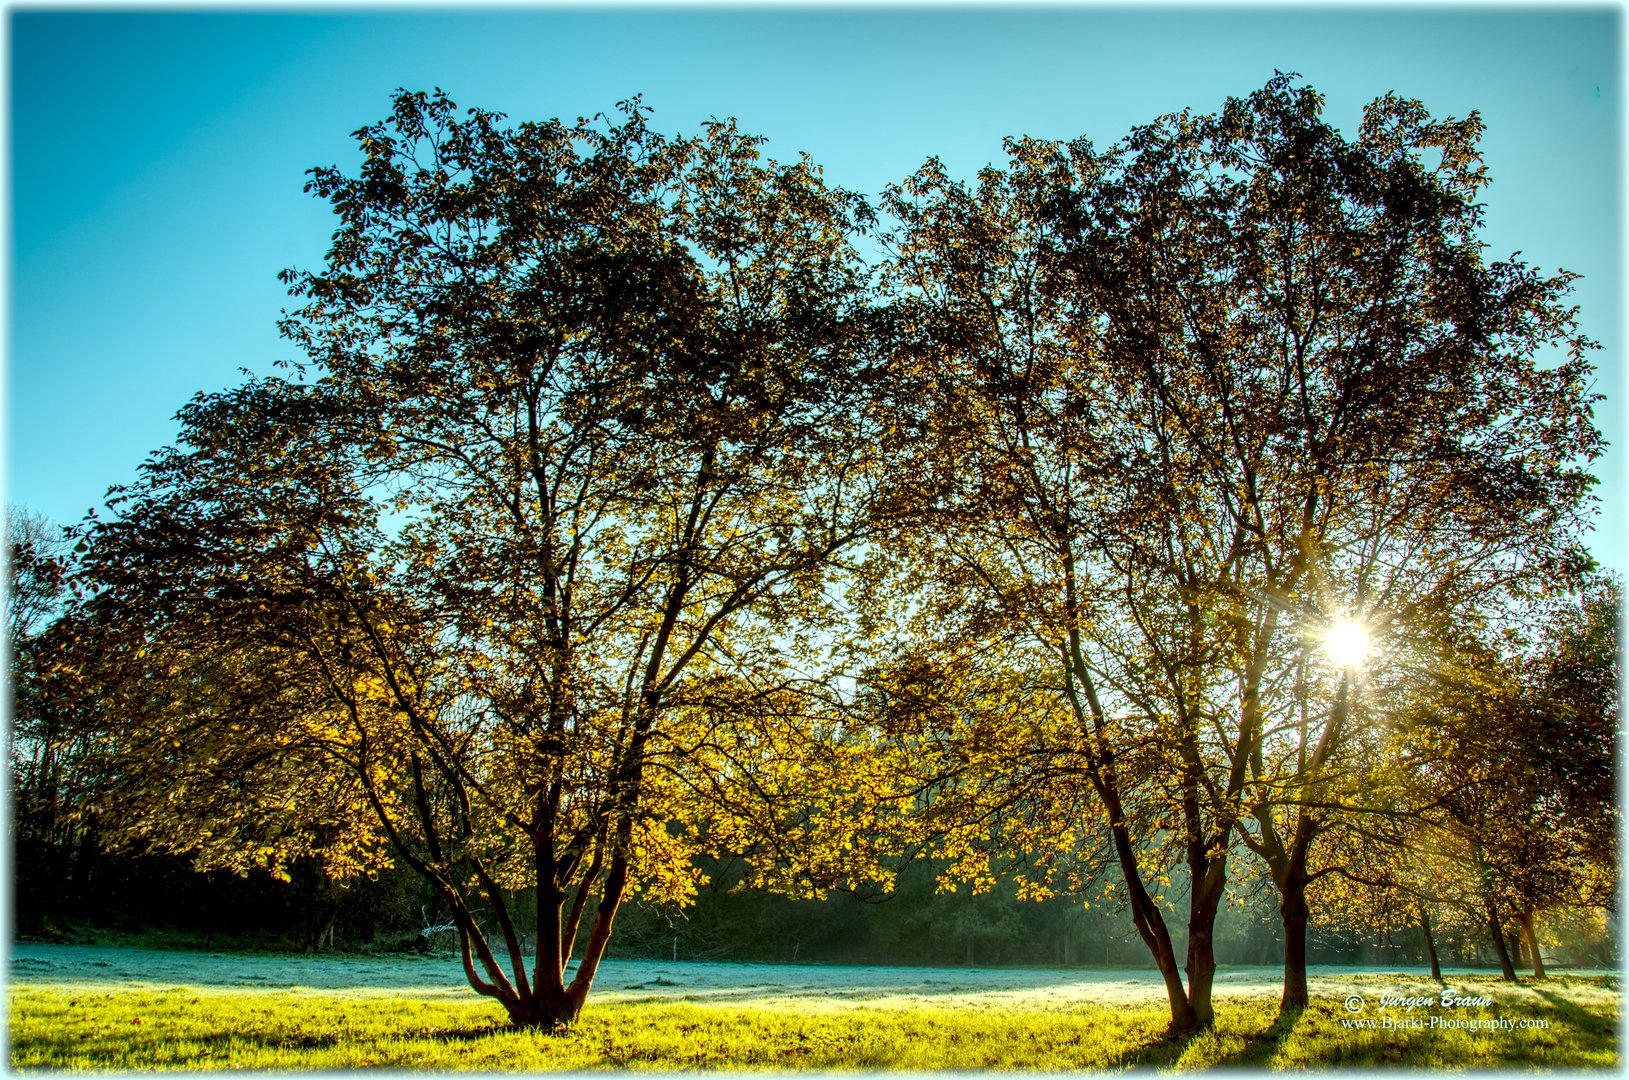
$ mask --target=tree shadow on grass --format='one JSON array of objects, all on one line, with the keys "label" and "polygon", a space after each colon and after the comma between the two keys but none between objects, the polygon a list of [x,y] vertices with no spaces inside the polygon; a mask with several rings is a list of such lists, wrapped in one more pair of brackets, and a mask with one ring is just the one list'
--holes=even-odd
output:
[{"label": "tree shadow on grass", "polygon": [[[194,1038],[212,1050],[241,1046],[249,1046],[269,1050],[300,1051],[331,1049],[343,1044],[375,1041],[379,1036],[359,1033],[341,1027],[321,1030],[217,1030]],[[442,1028],[403,1028],[392,1037],[405,1040],[420,1039],[447,1044],[472,1042],[518,1030],[500,1022],[492,1022],[482,1025]]]},{"label": "tree shadow on grass", "polygon": [[[292,1052],[330,1049],[344,1041],[343,1036],[334,1032],[269,1031],[217,1029],[189,1032],[180,1039],[174,1032],[158,1027],[147,1030],[98,1033],[78,1038],[72,1045],[72,1053],[85,1060],[85,1067],[91,1069],[215,1068],[230,1063],[245,1050]],[[50,1053],[56,1059],[69,1051],[66,1045],[62,1051]]]},{"label": "tree shadow on grass", "polygon": [[[482,1025],[456,1028],[428,1029],[419,1033],[422,1037],[444,1043],[477,1041],[493,1036],[525,1030],[500,1022],[492,1022]],[[535,1029],[542,1034],[560,1035],[569,1033],[570,1029],[563,1028],[555,1030]]]},{"label": "tree shadow on grass", "polygon": [[1193,1033],[1178,1035],[1160,1033],[1152,1034],[1143,1043],[1128,1048],[1111,1058],[1092,1067],[1106,1071],[1128,1068],[1150,1068],[1165,1069],[1175,1065],[1181,1057],[1194,1037]]},{"label": "tree shadow on grass", "polygon": [[1256,1035],[1248,1039],[1242,1049],[1215,1062],[1214,1067],[1243,1067],[1268,1068],[1303,1017],[1305,1010],[1301,1008],[1282,1009],[1271,1025]]},{"label": "tree shadow on grass", "polygon": [[[1177,1067],[1195,1039],[1206,1036],[1210,1032],[1192,1032],[1179,1035],[1160,1034],[1124,1051],[1097,1067],[1107,1070],[1126,1068],[1149,1069],[1166,1069]],[[1243,1049],[1209,1064],[1206,1068],[1225,1067],[1267,1067],[1291,1033],[1302,1015],[1301,1010],[1281,1012],[1273,1023],[1258,1034],[1250,1037]]]},{"label": "tree shadow on grass", "polygon": [[1580,1033],[1592,1035],[1613,1035],[1616,1031],[1616,1019],[1596,1013],[1545,988],[1540,984],[1530,984],[1529,988],[1551,1006],[1562,1021]]},{"label": "tree shadow on grass", "polygon": [[[306,1030],[216,1031],[195,1039],[206,1048],[200,1056],[204,1064],[214,1058],[230,1059],[236,1051],[244,1049],[291,1052],[326,1050],[352,1043],[359,1045],[381,1041],[376,1036],[360,1035],[343,1029],[312,1031]],[[515,1030],[501,1023],[490,1023],[485,1025],[453,1028],[403,1029],[395,1038],[409,1041],[419,1039],[445,1044],[474,1042]]]}]

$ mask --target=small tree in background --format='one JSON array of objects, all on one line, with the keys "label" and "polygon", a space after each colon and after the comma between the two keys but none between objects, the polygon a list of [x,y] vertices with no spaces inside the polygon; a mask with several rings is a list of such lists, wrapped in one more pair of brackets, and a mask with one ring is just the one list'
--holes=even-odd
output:
[{"label": "small tree in background", "polygon": [[1615,909],[1617,812],[1614,804],[1619,594],[1616,581],[1595,576],[1580,592],[1537,607],[1537,626],[1509,631],[1494,645],[1461,629],[1456,640],[1447,640],[1414,679],[1393,685],[1392,785],[1409,809],[1393,845],[1404,859],[1436,852],[1429,880],[1415,880],[1420,895],[1458,893],[1461,907],[1474,908],[1509,980],[1515,978],[1514,952],[1525,952],[1536,978],[1544,977],[1540,915]]}]

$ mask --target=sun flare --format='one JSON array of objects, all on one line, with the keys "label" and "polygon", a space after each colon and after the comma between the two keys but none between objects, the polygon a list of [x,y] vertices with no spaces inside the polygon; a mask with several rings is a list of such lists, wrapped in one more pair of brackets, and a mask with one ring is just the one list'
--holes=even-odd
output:
[{"label": "sun flare", "polygon": [[1358,623],[1348,620],[1340,620],[1331,625],[1324,633],[1323,650],[1330,660],[1341,667],[1350,669],[1360,666],[1369,653],[1371,642],[1367,630]]}]

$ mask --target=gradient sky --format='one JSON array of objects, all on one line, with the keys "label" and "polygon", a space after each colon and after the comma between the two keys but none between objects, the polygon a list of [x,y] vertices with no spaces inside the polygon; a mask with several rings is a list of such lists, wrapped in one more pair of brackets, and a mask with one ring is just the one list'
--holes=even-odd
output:
[{"label": "gradient sky", "polygon": [[[783,159],[807,150],[835,183],[873,195],[935,153],[962,176],[999,157],[1004,135],[1117,140],[1130,126],[1188,106],[1205,112],[1261,86],[1277,69],[1297,72],[1327,97],[1327,117],[1351,131],[1367,102],[1389,90],[1422,100],[1434,115],[1484,115],[1489,253],[1584,274],[1575,294],[1586,331],[1600,342],[1600,419],[1614,445],[1624,442],[1621,18],[1616,7],[1283,8],[1210,6],[1187,8],[1052,7],[1026,10],[814,8],[400,10],[262,12],[9,10],[12,231],[5,500],[73,523],[176,432],[174,413],[194,392],[223,388],[292,354],[274,328],[287,298],[275,275],[286,266],[317,267],[332,227],[326,209],[301,191],[307,167],[358,160],[348,133],[386,113],[392,89],[444,87],[456,101],[527,119],[590,114],[642,93],[661,130],[690,133],[708,116],[735,116]],[[1597,469],[1603,480],[1596,557],[1620,571],[1629,569],[1629,540],[1619,526],[1624,454],[1616,449]]]}]

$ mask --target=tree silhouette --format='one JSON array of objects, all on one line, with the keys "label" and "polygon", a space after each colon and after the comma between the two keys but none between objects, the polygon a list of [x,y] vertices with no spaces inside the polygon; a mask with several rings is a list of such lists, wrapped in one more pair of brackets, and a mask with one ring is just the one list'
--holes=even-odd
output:
[{"label": "tree silhouette", "polygon": [[[693,855],[732,830],[716,820],[748,805],[770,831],[782,822],[776,793],[823,774],[804,757],[816,738],[766,737],[820,618],[834,558],[865,535],[877,503],[874,460],[883,447],[865,409],[867,278],[850,245],[865,206],[824,184],[812,164],[775,165],[728,122],[687,141],[656,136],[634,103],[613,120],[507,124],[495,113],[459,113],[444,95],[399,93],[390,119],[359,130],[360,170],[314,169],[310,187],[339,217],[325,269],[285,275],[300,305],[282,325],[307,358],[289,375],[198,398],[183,411],[182,441],[157,455],[89,538],[87,628],[114,673],[108,737],[123,757],[132,832],[212,866],[284,865],[317,852],[340,874],[400,859],[431,883],[455,924],[470,985],[501,1002],[515,1025],[568,1025],[580,1011],[626,895],[681,898],[694,887]],[[521,888],[535,888],[535,958],[511,908]]]},{"label": "tree silhouette", "polygon": [[[1050,692],[1072,728],[1048,730],[1029,756],[999,745],[1000,762],[1039,761],[1034,788],[1088,790],[1115,849],[1135,920],[1165,980],[1176,1030],[1209,1023],[1213,925],[1234,844],[1243,843],[1267,863],[1280,895],[1286,942],[1284,1008],[1304,1008],[1310,853],[1317,838],[1363,806],[1352,772],[1365,672],[1326,659],[1320,642],[1343,619],[1397,641],[1481,603],[1498,603],[1578,571],[1598,434],[1590,422],[1589,343],[1564,301],[1572,275],[1544,276],[1517,260],[1486,262],[1481,242],[1479,119],[1433,121],[1419,104],[1389,96],[1374,102],[1351,140],[1323,121],[1317,92],[1284,75],[1214,114],[1164,116],[1101,153],[1088,143],[1012,142],[1007,170],[988,169],[970,189],[930,162],[891,202],[902,223],[895,272],[920,328],[913,357],[946,475],[940,528],[924,539],[915,581],[938,594],[929,619],[939,630],[1023,647],[1028,689]],[[1183,987],[1154,888],[1178,860],[1188,877],[1188,985]]]}]

